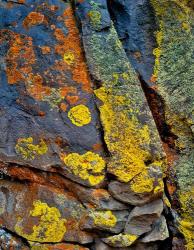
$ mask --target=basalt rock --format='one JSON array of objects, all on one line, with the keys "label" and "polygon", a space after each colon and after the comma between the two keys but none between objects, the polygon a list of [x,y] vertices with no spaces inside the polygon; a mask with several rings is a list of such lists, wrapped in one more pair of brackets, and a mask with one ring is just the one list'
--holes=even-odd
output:
[{"label": "basalt rock", "polygon": [[[176,249],[178,245],[189,250],[193,249],[192,173],[194,160],[193,153],[193,104],[194,92],[192,83],[193,63],[193,6],[192,1],[139,0],[135,1],[107,0],[76,0],[72,1],[54,0],[30,0],[6,1],[0,0],[0,249],[5,250],[55,250],[59,249],[102,250],[122,249],[141,250],[164,250]],[[166,242],[169,236],[168,227],[171,231],[169,246]]]}]

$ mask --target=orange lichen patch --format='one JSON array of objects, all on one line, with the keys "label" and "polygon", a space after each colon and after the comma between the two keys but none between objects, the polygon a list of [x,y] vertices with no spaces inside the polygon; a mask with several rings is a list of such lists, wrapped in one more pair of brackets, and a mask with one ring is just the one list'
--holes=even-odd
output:
[{"label": "orange lichen patch", "polygon": [[[35,56],[32,47],[32,42],[31,38],[27,37],[22,38],[19,34],[11,33],[10,42],[10,47],[8,51],[6,61],[7,59],[7,66],[6,71],[9,85],[10,84],[14,84],[24,79],[24,75],[26,71],[29,71],[29,65],[33,64],[35,61]],[[29,59],[28,63],[28,67],[25,66],[27,65],[23,65],[24,70],[24,74],[18,66],[17,62],[20,58],[22,53],[22,58],[27,59]]]},{"label": "orange lichen patch", "polygon": [[18,71],[15,65],[17,64],[14,64],[14,67],[12,69],[8,68],[7,69],[6,71],[7,75],[8,83],[10,84],[14,84],[22,80],[23,79],[22,75],[19,71],[19,69]]},{"label": "orange lichen patch", "polygon": [[108,192],[106,190],[102,189],[95,189],[92,193],[93,196],[98,199],[102,199],[107,198],[107,200],[110,196]]},{"label": "orange lichen patch", "polygon": [[[35,56],[32,45],[32,38],[14,33],[10,33],[9,42],[10,40],[10,47],[8,51],[6,59],[7,63],[7,67],[6,70],[8,82],[9,84],[13,84],[17,83],[22,80],[22,81],[26,81],[26,77],[32,70],[32,66],[35,62],[36,59]],[[20,58],[24,59],[24,61],[20,67],[17,63],[22,59]]]},{"label": "orange lichen patch", "polygon": [[66,112],[68,105],[64,103],[61,103],[60,108],[62,111]]},{"label": "orange lichen patch", "polygon": [[95,144],[93,146],[93,150],[98,151],[103,149],[103,145],[100,143]]},{"label": "orange lichen patch", "polygon": [[38,25],[42,23],[43,23],[44,19],[44,15],[40,13],[36,12],[32,12],[24,19],[23,23],[24,27],[28,27],[27,28],[34,25]]},{"label": "orange lichen patch", "polygon": [[64,35],[62,30],[58,28],[59,29],[55,29],[54,34],[59,43],[59,44],[56,45],[55,49],[56,53],[60,54],[64,60],[66,64],[67,69],[71,70],[73,77],[72,77],[74,81],[80,84],[82,84],[84,90],[88,92],[92,92],[91,85],[91,84],[89,76],[84,58],[81,47],[82,48],[79,35],[79,32],[77,28],[72,9],[69,7],[65,10],[64,14],[64,18],[65,24],[68,29],[68,35],[66,36]]},{"label": "orange lichen patch", "polygon": [[173,184],[167,183],[166,185],[167,185],[168,192],[171,196],[172,195],[174,194],[176,190],[176,186]]},{"label": "orange lichen patch", "polygon": [[76,104],[79,99],[79,97],[77,96],[72,96],[68,95],[66,98],[67,102],[71,104]]},{"label": "orange lichen patch", "polygon": [[76,96],[77,92],[77,89],[71,86],[67,87],[64,87],[60,88],[60,93],[62,97],[65,97],[69,94],[75,94]]},{"label": "orange lichen patch", "polygon": [[41,48],[42,54],[45,54],[43,55],[48,54],[49,54],[51,50],[51,48],[47,46],[42,46]]}]

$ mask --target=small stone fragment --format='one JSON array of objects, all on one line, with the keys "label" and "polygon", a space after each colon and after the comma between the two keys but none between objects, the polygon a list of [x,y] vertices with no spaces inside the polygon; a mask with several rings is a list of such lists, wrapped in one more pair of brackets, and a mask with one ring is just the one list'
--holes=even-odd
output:
[{"label": "small stone fragment", "polygon": [[157,200],[155,201],[154,201],[141,207],[135,207],[131,212],[128,218],[128,220],[126,224],[124,232],[127,234],[141,235],[145,233],[150,231],[152,229],[152,225],[160,216],[163,210],[163,204],[162,200]]},{"label": "small stone fragment", "polygon": [[114,233],[120,233],[124,228],[129,213],[127,210],[119,211],[115,211],[113,212],[109,210],[107,211],[94,211],[96,210],[88,212],[88,213],[85,218],[83,223],[82,228],[86,230],[94,230],[98,229],[99,230],[108,231]]},{"label": "small stone fragment", "polygon": [[[153,200],[156,195],[154,192],[151,192],[137,193],[132,190],[130,184],[128,183],[124,183],[116,181],[112,181],[109,185],[109,191],[115,199],[119,200],[123,202],[128,203],[132,205],[139,206],[143,205]],[[162,191],[161,194],[162,196]]]},{"label": "small stone fragment", "polygon": [[147,233],[143,239],[141,239],[141,242],[147,243],[148,242],[152,242],[160,240],[162,241],[168,238],[169,236],[168,228],[166,222],[166,220],[164,216],[162,216],[157,220],[156,220],[152,227],[152,231],[148,233]]},{"label": "small stone fragment", "polygon": [[127,234],[119,234],[117,235],[111,236],[107,238],[103,238],[102,240],[109,245],[115,247],[126,247],[130,246],[136,241],[138,237],[137,235]]}]

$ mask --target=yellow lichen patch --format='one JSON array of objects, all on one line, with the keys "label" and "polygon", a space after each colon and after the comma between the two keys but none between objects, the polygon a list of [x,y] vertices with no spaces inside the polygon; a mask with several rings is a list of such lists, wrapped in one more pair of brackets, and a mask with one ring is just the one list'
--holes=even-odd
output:
[{"label": "yellow lichen patch", "polygon": [[91,115],[90,111],[87,106],[81,104],[76,106],[75,106],[69,110],[71,111],[68,112],[68,116],[72,123],[77,126],[79,127],[89,124],[91,121]]},{"label": "yellow lichen patch", "polygon": [[[150,137],[149,130],[147,125],[141,125],[138,121],[135,115],[133,115],[133,109],[129,107],[131,117],[129,117],[129,111],[124,108],[126,103],[130,105],[127,101],[125,103],[122,96],[122,102],[120,96],[113,94],[110,88],[107,90],[103,87],[102,87],[95,91],[96,96],[104,103],[100,108],[101,119],[104,127],[105,133],[105,140],[109,150],[112,154],[112,158],[108,164],[108,171],[116,176],[120,181],[127,182],[131,181],[135,176],[143,172],[147,172],[147,167],[145,162],[151,158],[151,155],[148,148],[146,149],[150,142]],[[136,113],[135,109],[134,113]]]},{"label": "yellow lichen patch", "polygon": [[152,192],[152,191],[154,188],[154,178],[152,178],[148,175],[147,171],[145,171],[139,174],[140,175],[135,176],[131,182],[131,188],[134,192],[139,193],[141,193]]},{"label": "yellow lichen patch", "polygon": [[66,231],[66,227],[65,226],[66,220],[61,218],[61,215],[59,211],[56,207],[49,207],[46,202],[45,204],[39,200],[37,200],[33,202],[34,208],[30,213],[30,216],[35,217],[39,219],[39,221],[38,225],[34,225],[32,229],[32,233],[30,234],[24,233],[22,228],[20,225],[20,219],[18,222],[15,227],[15,230],[17,234],[31,241],[46,242],[60,242],[63,238],[64,235]]},{"label": "yellow lichen patch", "polygon": [[193,222],[186,220],[181,220],[179,223],[179,228],[180,232],[182,232],[185,238],[187,243],[186,248],[188,250],[193,250],[194,248],[194,235],[193,231],[194,227],[194,222]]},{"label": "yellow lichen patch", "polygon": [[69,65],[73,64],[75,59],[75,58],[74,54],[70,51],[71,52],[66,52],[64,55],[64,61]]},{"label": "yellow lichen patch", "polygon": [[49,250],[49,248],[43,245],[33,245],[35,246],[31,246],[31,250]]},{"label": "yellow lichen patch", "polygon": [[32,160],[38,155],[45,155],[48,150],[48,148],[44,140],[41,139],[39,144],[35,145],[34,143],[33,145],[33,138],[31,137],[27,137],[29,138],[19,138],[15,147],[16,153],[21,155],[23,159],[28,159]]},{"label": "yellow lichen patch", "polygon": [[123,233],[116,235],[108,237],[106,240],[106,241],[109,245],[113,245],[114,246],[118,244],[121,246],[122,244],[122,247],[126,247],[130,246],[136,241],[138,237],[137,235],[127,234],[121,234]]},{"label": "yellow lichen patch", "polygon": [[87,180],[92,186],[98,184],[102,182],[104,178],[104,174],[103,172],[105,168],[105,161],[99,155],[92,152],[88,152],[82,155],[81,155],[77,153],[72,153],[64,157],[64,162],[70,172],[83,180]]},{"label": "yellow lichen patch", "polygon": [[194,221],[193,217],[194,205],[193,199],[194,195],[194,188],[191,188],[191,191],[179,192],[179,200],[181,204],[181,208],[182,212],[181,214],[181,218],[179,221],[179,230],[181,231],[185,238],[187,243],[186,248],[187,246],[187,250],[191,250],[194,249]]},{"label": "yellow lichen patch", "polygon": [[90,213],[90,217],[92,217],[94,221],[94,223],[96,226],[109,227],[113,227],[115,226],[117,222],[117,218],[116,217],[112,212],[113,211],[95,211]]}]

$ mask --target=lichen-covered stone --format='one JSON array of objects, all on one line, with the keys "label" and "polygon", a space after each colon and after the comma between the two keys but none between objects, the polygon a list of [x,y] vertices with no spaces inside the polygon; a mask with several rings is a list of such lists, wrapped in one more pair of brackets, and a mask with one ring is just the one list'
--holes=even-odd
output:
[{"label": "lichen-covered stone", "polygon": [[[163,159],[164,155],[161,146],[159,137],[155,125],[152,121],[152,117],[141,88],[137,78],[129,63],[112,23],[106,30],[96,32],[92,30],[88,32],[90,28],[86,13],[87,5],[84,0],[82,3],[78,3],[78,14],[81,20],[83,35],[83,42],[90,71],[93,77],[102,83],[102,87],[94,91],[100,102],[99,107],[101,119],[105,132],[105,141],[112,156],[108,164],[108,172],[116,176],[121,182],[129,182],[140,173],[147,178],[149,167],[147,162],[156,163],[160,166],[164,164]],[[107,8],[106,4],[101,8]],[[105,51],[109,51],[108,55]],[[148,178],[151,183],[152,180]]]},{"label": "lichen-covered stone", "polygon": [[124,228],[126,222],[129,215],[129,213],[127,210],[119,211],[113,211],[113,212],[109,210],[105,211],[95,211],[90,210],[84,219],[83,223],[82,228],[86,230],[95,230],[93,231],[100,230],[107,231],[113,233],[120,233]]},{"label": "lichen-covered stone", "polygon": [[194,85],[192,85],[194,68],[193,57],[194,46],[193,41],[193,33],[194,15],[191,1],[178,1],[158,1],[152,0],[151,3],[154,9],[158,26],[158,29],[156,34],[157,46],[154,51],[155,59],[154,75],[156,82],[157,90],[164,100],[165,104],[165,114],[166,122],[170,127],[172,132],[175,136],[174,147],[176,151],[176,156],[177,160],[172,163],[177,179],[178,190],[177,194],[179,198],[181,208],[178,212],[180,216],[174,219],[180,223],[180,230],[186,238],[187,244],[186,248],[190,249],[194,248],[193,225],[194,221],[193,206],[193,190],[194,184],[193,179],[193,157],[194,153],[193,146],[193,135],[192,128],[194,121],[193,113],[194,107]]},{"label": "lichen-covered stone", "polygon": [[[61,242],[64,240],[69,242],[73,241],[83,244],[91,242],[93,239],[91,235],[80,230],[79,227],[80,222],[85,212],[84,207],[68,192],[64,192],[63,190],[47,186],[34,184],[28,185],[17,183],[13,183],[9,181],[0,181],[0,193],[5,196],[6,205],[5,210],[0,217],[2,227],[6,227],[7,229],[16,233],[20,236],[32,242]],[[0,199],[1,204],[5,201]]]},{"label": "lichen-covered stone", "polygon": [[0,148],[1,160],[28,166],[46,171],[56,171],[82,184],[94,186],[104,181],[104,172],[95,180],[94,175],[88,176],[79,175],[64,163],[62,156],[73,153],[83,155],[88,152],[104,157],[103,143],[100,131],[100,122],[93,96],[92,85],[84,58],[80,38],[73,11],[69,2],[65,2],[61,0],[49,1],[38,1],[28,0],[19,4],[13,1],[1,1],[0,10],[1,22],[0,39],[1,51],[0,55],[1,67],[0,104],[2,111],[0,115],[0,144],[4,146]]}]

